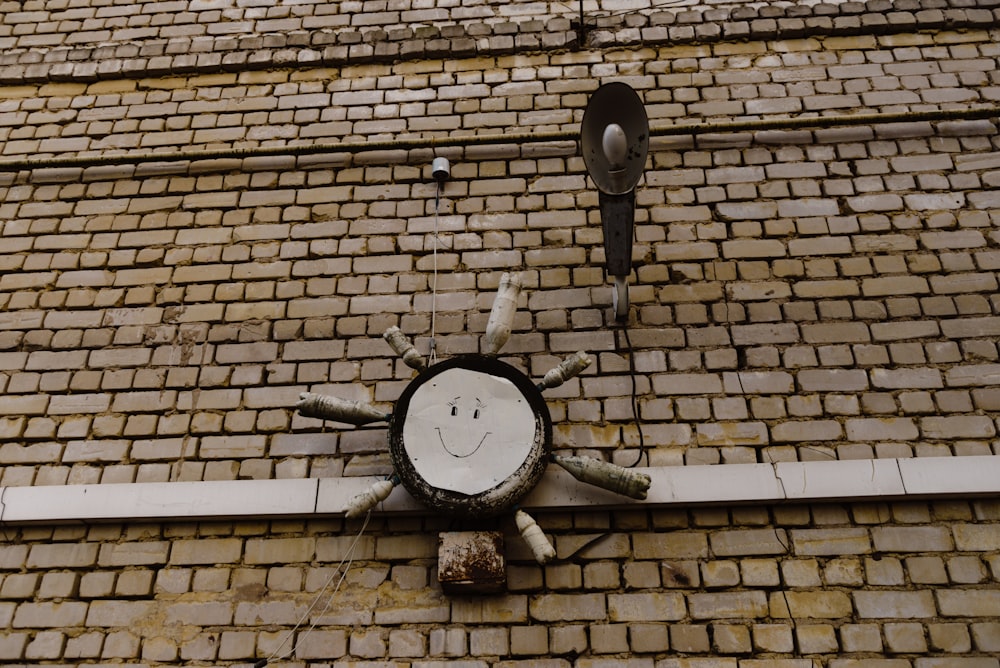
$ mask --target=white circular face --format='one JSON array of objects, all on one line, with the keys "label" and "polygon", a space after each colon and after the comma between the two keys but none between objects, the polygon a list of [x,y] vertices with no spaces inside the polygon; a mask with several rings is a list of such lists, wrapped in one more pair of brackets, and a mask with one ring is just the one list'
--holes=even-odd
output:
[{"label": "white circular face", "polygon": [[442,372],[416,389],[409,401],[402,432],[405,451],[416,472],[431,486],[468,495],[478,494],[491,489],[512,475],[531,454],[536,434],[535,416],[528,401],[512,381],[490,374],[463,368],[452,368]]}]

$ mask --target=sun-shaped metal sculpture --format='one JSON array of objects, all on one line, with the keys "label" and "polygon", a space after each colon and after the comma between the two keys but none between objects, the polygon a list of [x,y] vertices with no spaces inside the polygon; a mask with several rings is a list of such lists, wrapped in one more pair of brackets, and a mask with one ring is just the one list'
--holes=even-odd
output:
[{"label": "sun-shaped metal sculpture", "polygon": [[570,356],[535,383],[518,369],[496,358],[509,336],[521,286],[519,274],[503,274],[483,338],[483,354],[462,355],[428,366],[424,358],[396,326],[386,331],[384,337],[392,349],[418,374],[402,392],[391,415],[382,412],[370,405],[312,393],[303,393],[296,407],[302,415],[359,425],[386,420],[392,475],[351,500],[344,512],[349,517],[361,516],[386,498],[398,483],[429,508],[463,518],[493,517],[514,510],[516,523],[540,564],[549,561],[556,553],[535,522],[516,504],[539,483],[550,460],[557,463],[579,480],[637,499],[645,499],[651,478],[645,474],[590,457],[566,457],[552,454],[552,423],[542,392],[565,382],[589,366],[591,360],[583,351]]}]

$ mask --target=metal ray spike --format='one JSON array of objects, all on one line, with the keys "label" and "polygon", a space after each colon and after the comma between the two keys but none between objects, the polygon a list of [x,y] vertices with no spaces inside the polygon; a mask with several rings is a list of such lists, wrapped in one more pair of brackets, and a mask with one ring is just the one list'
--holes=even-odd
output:
[{"label": "metal ray spike", "polygon": [[335,397],[306,392],[300,394],[300,398],[296,405],[296,409],[304,416],[313,417],[356,425],[361,425],[373,422],[385,421],[389,419],[390,415],[382,412],[367,403],[346,400]]},{"label": "metal ray spike", "polygon": [[396,326],[392,326],[384,332],[383,337],[397,355],[399,355],[406,365],[418,371],[423,371],[426,367],[426,363],[422,355],[418,352],[413,344],[405,334]]},{"label": "metal ray spike", "polygon": [[578,480],[620,494],[636,499],[645,499],[652,479],[647,474],[594,458],[583,456],[564,456],[554,455],[553,460]]},{"label": "metal ray spike", "polygon": [[580,351],[568,357],[556,367],[548,371],[543,378],[537,385],[538,389],[542,390],[558,386],[580,373],[591,364],[592,360],[584,352]]},{"label": "metal ray spike", "polygon": [[496,355],[510,337],[522,280],[519,274],[504,273],[501,278],[484,335],[485,355]]}]

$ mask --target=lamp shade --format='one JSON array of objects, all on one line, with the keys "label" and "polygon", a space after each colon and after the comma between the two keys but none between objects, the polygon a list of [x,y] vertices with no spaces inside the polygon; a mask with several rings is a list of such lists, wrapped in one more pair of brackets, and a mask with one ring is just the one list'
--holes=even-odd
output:
[{"label": "lamp shade", "polygon": [[[588,172],[600,191],[610,195],[621,195],[633,190],[642,176],[648,151],[649,137],[648,119],[642,102],[634,89],[622,82],[611,82],[600,86],[592,95],[585,110],[581,127],[581,145],[584,159]],[[624,133],[625,145],[624,164],[612,164],[620,161],[620,156],[610,155],[607,147],[606,134],[610,126],[618,126],[611,131],[615,135],[619,127]]]}]

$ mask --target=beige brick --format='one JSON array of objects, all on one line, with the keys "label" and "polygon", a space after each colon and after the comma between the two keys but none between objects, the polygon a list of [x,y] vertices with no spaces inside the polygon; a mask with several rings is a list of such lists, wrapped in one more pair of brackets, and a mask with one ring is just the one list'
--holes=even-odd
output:
[{"label": "beige brick", "polygon": [[667,534],[635,534],[632,539],[635,558],[640,559],[671,559],[704,558],[708,556],[708,540],[705,534],[696,532],[675,532]]},{"label": "beige brick", "polygon": [[30,602],[19,604],[14,614],[11,624],[12,628],[60,628],[82,626],[87,615],[88,605],[83,602],[70,601],[57,603],[41,602]]},{"label": "beige brick", "polygon": [[847,652],[880,652],[882,648],[882,639],[878,624],[845,624],[840,627],[840,634],[842,649]]},{"label": "beige brick", "polygon": [[899,653],[909,652],[916,653],[927,653],[927,647],[923,625],[916,623],[889,623],[884,626],[883,632],[885,639],[885,648],[892,652]]},{"label": "beige brick", "polygon": [[[166,412],[171,410],[176,406],[177,392],[168,390],[159,392],[148,392],[142,391],[117,393],[114,397],[111,408],[115,412]],[[102,410],[96,412],[102,412],[107,409],[106,405]]]},{"label": "beige brick", "polygon": [[771,441],[778,443],[789,443],[809,441],[834,441],[842,438],[843,432],[841,424],[834,420],[819,420],[797,421],[788,420],[775,425],[771,429]]},{"label": "beige brick", "polygon": [[308,634],[301,634],[297,640],[295,656],[300,659],[339,659],[347,654],[347,632],[343,630],[325,630],[317,629]]},{"label": "beige brick", "polygon": [[996,426],[991,416],[969,415],[961,416],[939,416],[920,418],[919,425],[923,437],[929,439],[972,439],[993,437],[996,433]]},{"label": "beige brick", "polygon": [[590,642],[592,651],[598,654],[602,654],[626,652],[629,650],[628,635],[628,624],[595,624],[590,626]]},{"label": "beige brick", "polygon": [[27,566],[34,568],[79,568],[95,566],[97,562],[98,543],[56,543],[47,545],[43,544],[33,545],[27,559]]},{"label": "beige brick", "polygon": [[940,611],[943,616],[950,617],[996,617],[1000,608],[1000,591],[992,590],[973,590],[941,589],[936,591]]},{"label": "beige brick", "polygon": [[671,588],[690,588],[700,586],[700,578],[698,562],[694,561],[665,561],[661,563],[661,581],[664,587]]},{"label": "beige brick", "polygon": [[29,552],[29,546],[24,544],[16,545],[9,545],[0,545],[0,568],[7,570],[20,570],[24,564]]},{"label": "beige brick", "polygon": [[116,587],[116,595],[128,598],[143,596],[147,596],[152,593],[154,572],[145,570],[131,570],[123,572],[119,577]]},{"label": "beige brick", "polygon": [[865,561],[865,570],[868,583],[875,586],[899,586],[904,584],[904,580],[903,571],[901,563],[898,559],[879,555],[879,558],[867,558]]},{"label": "beige brick", "polygon": [[932,650],[954,653],[970,652],[972,645],[968,628],[964,623],[946,623],[942,624],[928,624],[929,645]]},{"label": "beige brick", "polygon": [[147,617],[153,609],[153,604],[148,601],[131,601],[99,600],[91,603],[86,619],[87,626],[102,627],[128,627]]},{"label": "beige brick", "polygon": [[906,570],[912,582],[922,584],[940,584],[948,582],[948,576],[946,572],[943,560],[939,557],[910,557],[905,559]]},{"label": "beige brick", "polygon": [[352,554],[356,559],[369,560],[374,559],[375,549],[375,539],[371,536],[363,536],[358,539],[355,546],[355,536],[324,536],[316,538],[315,548],[316,552],[316,561],[321,562],[338,562]]},{"label": "beige brick", "polygon": [[425,597],[426,600],[419,600],[395,606],[385,605],[375,610],[374,622],[379,625],[397,625],[409,623],[438,624],[448,621],[450,612],[450,608],[447,601],[442,602],[439,595],[435,593]]},{"label": "beige brick", "polygon": [[219,364],[240,364],[254,362],[272,362],[278,359],[278,344],[269,342],[255,342],[253,343],[220,345],[216,348],[215,359]]},{"label": "beige brick", "polygon": [[25,649],[24,656],[29,659],[56,659],[62,656],[63,647],[66,641],[66,637],[62,632],[56,631],[39,631]]},{"label": "beige brick", "polygon": [[[588,640],[585,626],[578,624],[573,625],[554,627],[549,630],[549,644],[550,652],[557,654],[582,654],[588,649]],[[504,654],[504,652],[487,652],[484,654]],[[502,639],[506,642],[506,633]],[[506,643],[500,644],[500,648]],[[476,653],[473,647],[473,653]]]},{"label": "beige brick", "polygon": [[742,592],[696,593],[690,595],[688,599],[689,615],[694,619],[756,618],[766,616],[768,612],[768,606],[765,592],[760,591]]},{"label": "beige brick", "polygon": [[956,548],[960,551],[993,551],[1000,550],[1000,527],[993,525],[956,524],[952,526]]},{"label": "beige brick", "polygon": [[716,422],[699,424],[696,429],[698,444],[702,446],[763,446],[769,443],[767,427],[764,423],[754,422]]},{"label": "beige brick", "polygon": [[87,394],[60,396],[51,397],[48,408],[48,415],[65,415],[81,413],[101,413],[107,411],[112,397],[108,394],[102,393],[100,394]]},{"label": "beige brick", "polygon": [[0,461],[6,464],[27,464],[48,463],[54,461],[58,461],[61,457],[62,446],[58,443],[37,443],[23,446],[17,443],[8,442],[0,446]]},{"label": "beige brick", "polygon": [[1000,622],[984,622],[970,624],[970,629],[975,647],[979,650],[985,652],[996,652],[1000,651]]},{"label": "beige brick", "polygon": [[702,565],[701,581],[704,587],[712,589],[735,586],[740,583],[740,574],[738,564],[734,561],[710,561]]},{"label": "beige brick", "polygon": [[683,595],[675,592],[647,593],[637,593],[626,594],[609,594],[607,602],[609,619],[613,622],[647,621],[664,620],[675,620],[683,618],[685,614],[685,607]]},{"label": "beige brick", "polygon": [[[394,629],[389,632],[389,657],[422,657],[427,655],[427,638],[421,631],[402,629]],[[502,653],[506,654],[506,650]]]},{"label": "beige brick", "polygon": [[234,622],[234,609],[232,603],[207,601],[208,602],[172,603],[164,607],[164,618],[167,624],[180,623],[188,625],[209,626],[228,625]]},{"label": "beige brick", "polygon": [[0,590],[0,598],[9,599],[28,599],[33,597],[35,593],[39,578],[38,573],[12,573],[4,576]]},{"label": "beige brick", "polygon": [[852,593],[859,618],[890,618],[899,619],[932,617],[936,615],[933,594],[929,591],[856,591]]},{"label": "beige brick", "polygon": [[29,634],[17,632],[9,632],[5,633],[0,633],[0,659],[7,660],[19,660],[25,657],[24,652],[29,640]]},{"label": "beige brick", "polygon": [[804,369],[798,373],[798,381],[803,390],[810,391],[854,392],[866,390],[869,386],[867,374],[863,370],[857,369]]},{"label": "beige brick", "polygon": [[452,605],[452,621],[465,624],[508,624],[528,621],[528,597],[521,595],[494,596],[486,599],[455,600]]},{"label": "beige brick", "polygon": [[945,527],[873,527],[872,532],[873,544],[877,552],[915,552],[948,551],[954,549],[950,531]]},{"label": "beige brick", "polygon": [[739,564],[742,583],[749,587],[773,587],[780,584],[780,578],[777,561],[770,559],[742,559]]},{"label": "beige brick", "polygon": [[719,652],[726,654],[749,653],[752,649],[750,631],[747,626],[735,624],[712,624],[712,630],[713,640]]},{"label": "beige brick", "polygon": [[548,636],[546,626],[514,626],[510,628],[510,651],[512,655],[545,655],[548,651]]},{"label": "beige brick", "polygon": [[720,377],[714,374],[656,374],[652,380],[654,392],[660,395],[697,394],[719,394],[722,390],[722,383]]},{"label": "beige brick", "polygon": [[[681,652],[708,652],[711,648],[708,637],[708,627],[694,624],[670,624],[670,646],[674,651]],[[635,649],[633,642],[633,649]]]},{"label": "beige brick", "polygon": [[433,535],[407,536],[378,536],[375,546],[375,559],[401,559],[437,558],[437,537]]},{"label": "beige brick", "polygon": [[37,598],[42,599],[69,599],[75,597],[77,591],[78,579],[78,574],[71,572],[48,572],[43,575],[37,593]]},{"label": "beige brick", "polygon": [[266,437],[262,435],[235,435],[233,436],[207,436],[202,438],[199,447],[199,454],[205,459],[220,459],[235,458],[242,459],[263,457],[266,450]]},{"label": "beige brick", "polygon": [[803,555],[824,556],[822,555],[838,556],[848,554],[865,554],[871,551],[871,546],[868,531],[861,528],[848,528],[838,529],[810,529],[794,530],[790,532],[793,546],[796,554]]},{"label": "beige brick", "polygon": [[788,539],[784,529],[750,529],[746,530],[733,530],[710,533],[710,542],[713,553],[718,556],[748,556],[782,554],[788,552]]},{"label": "beige brick", "polygon": [[808,618],[829,619],[850,617],[852,613],[852,602],[850,597],[846,592],[802,591],[788,591],[771,594],[772,617],[786,617],[790,616],[795,619]]},{"label": "beige brick", "polygon": [[752,627],[753,646],[759,651],[768,652],[791,652],[794,645],[791,626],[782,624],[757,624]]},{"label": "beige brick", "polygon": [[606,602],[603,594],[543,594],[529,603],[529,612],[532,618],[541,621],[572,620],[600,620],[605,618],[611,605]]},{"label": "beige brick", "polygon": [[994,658],[976,657],[944,657],[942,658],[917,658],[914,663],[914,668],[996,668],[1000,664],[1000,660]]},{"label": "beige brick", "polygon": [[462,656],[466,653],[467,645],[467,639],[465,630],[460,628],[436,628],[431,631],[429,637],[429,654],[432,656]]},{"label": "beige brick", "polygon": [[912,419],[908,418],[858,418],[848,419],[846,423],[846,431],[848,439],[855,441],[907,441],[916,439],[919,434],[918,427]]},{"label": "beige brick", "polygon": [[245,546],[244,561],[248,564],[281,564],[305,562],[312,562],[316,549],[314,538],[286,538],[284,539],[248,539]]},{"label": "beige brick", "polygon": [[101,598],[110,597],[114,590],[114,586],[116,578],[116,573],[108,571],[84,573],[80,579],[79,592],[80,597],[85,598]]},{"label": "beige brick", "polygon": [[243,547],[242,540],[235,538],[208,538],[193,540],[176,540],[171,543],[170,563],[183,565],[198,564],[223,564],[236,563],[241,556]]}]

